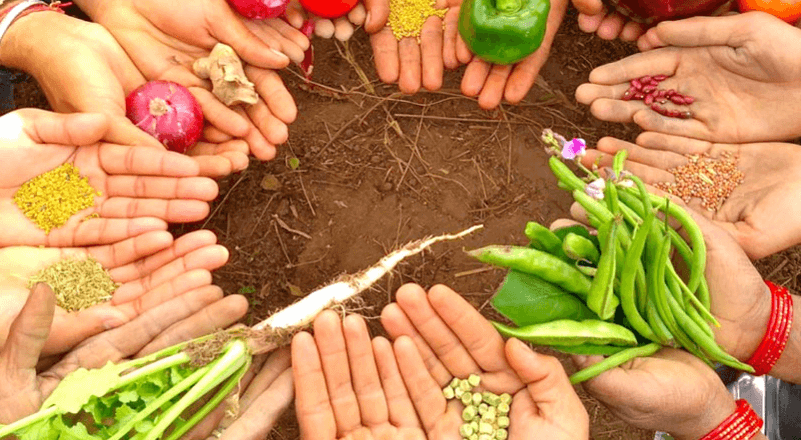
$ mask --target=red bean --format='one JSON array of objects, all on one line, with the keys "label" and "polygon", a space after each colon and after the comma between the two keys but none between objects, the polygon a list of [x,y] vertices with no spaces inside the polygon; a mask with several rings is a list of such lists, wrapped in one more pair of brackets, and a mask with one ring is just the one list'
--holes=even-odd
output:
[{"label": "red bean", "polygon": [[694,103],[695,100],[696,99],[690,96],[685,95],[683,96],[685,105],[690,105]]},{"label": "red bean", "polygon": [[655,103],[653,104],[651,104],[650,108],[660,114],[665,115],[666,115],[667,111],[665,108]]},{"label": "red bean", "polygon": [[633,89],[629,89],[622,95],[621,99],[624,101],[630,101],[634,96],[634,94]]},{"label": "red bean", "polygon": [[635,79],[631,81],[631,86],[638,90],[642,90],[643,86],[641,82],[639,80]]},{"label": "red bean", "polygon": [[647,75],[640,78],[639,81],[643,83],[650,83],[652,79],[652,77],[648,75]]},{"label": "red bean", "polygon": [[656,87],[652,86],[645,86],[642,91],[644,93],[649,94],[655,91],[656,89]]},{"label": "red bean", "polygon": [[660,82],[665,80],[669,76],[665,75],[657,75],[653,77],[654,80]]},{"label": "red bean", "polygon": [[692,113],[689,111],[685,111],[680,113],[680,117],[683,119],[688,119],[692,118]]},{"label": "red bean", "polygon": [[644,99],[645,95],[643,94],[644,93],[639,92],[635,93],[633,99],[641,100]]},{"label": "red bean", "polygon": [[665,105],[668,101],[664,99],[662,99],[658,102]]},{"label": "red bean", "polygon": [[670,101],[675,104],[678,105],[684,105],[685,103],[685,101],[681,95],[674,95],[670,97]]},{"label": "red bean", "polygon": [[644,97],[644,102],[646,105],[650,105],[654,103],[654,96],[650,94]]},{"label": "red bean", "polygon": [[669,98],[678,93],[677,92],[677,91],[673,89],[669,89],[666,93],[666,97]]}]

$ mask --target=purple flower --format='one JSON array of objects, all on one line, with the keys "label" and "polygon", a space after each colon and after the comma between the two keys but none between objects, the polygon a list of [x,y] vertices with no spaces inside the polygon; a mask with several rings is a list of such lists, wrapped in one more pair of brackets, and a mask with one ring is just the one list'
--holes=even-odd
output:
[{"label": "purple flower", "polygon": [[572,160],[585,154],[586,147],[586,143],[583,139],[579,138],[575,138],[570,141],[565,143],[562,149],[561,154],[563,158],[568,160]]},{"label": "purple flower", "polygon": [[604,191],[606,184],[605,179],[600,178],[588,184],[585,188],[585,192],[591,197],[597,200],[604,200]]}]

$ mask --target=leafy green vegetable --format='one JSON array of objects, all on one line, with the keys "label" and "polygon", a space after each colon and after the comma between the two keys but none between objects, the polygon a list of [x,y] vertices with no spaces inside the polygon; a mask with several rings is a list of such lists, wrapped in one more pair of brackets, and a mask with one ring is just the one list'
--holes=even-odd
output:
[{"label": "leafy green vegetable", "polygon": [[579,321],[587,319],[598,319],[597,315],[590,311],[582,301],[575,296],[555,285],[535,276],[511,270],[493,299],[492,304],[495,309],[519,327],[562,319],[571,319]]},{"label": "leafy green vegetable", "polygon": [[79,369],[66,376],[50,396],[43,404],[43,409],[54,405],[63,413],[76,413],[94,396],[103,396],[118,385],[122,371],[126,368],[125,364],[114,364],[109,362],[103,368],[91,370]]}]

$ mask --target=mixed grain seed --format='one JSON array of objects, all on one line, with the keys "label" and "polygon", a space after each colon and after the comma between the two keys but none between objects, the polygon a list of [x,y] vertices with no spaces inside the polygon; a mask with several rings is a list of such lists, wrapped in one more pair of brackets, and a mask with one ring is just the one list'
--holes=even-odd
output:
[{"label": "mixed grain seed", "polygon": [[655,186],[660,189],[681,198],[685,203],[689,203],[692,198],[700,199],[702,206],[708,210],[714,212],[718,211],[736,188],[743,182],[744,175],[737,166],[737,158],[725,151],[718,159],[710,158],[708,154],[696,155],[687,155],[688,160],[687,164],[667,170],[675,176],[675,183],[659,182]]},{"label": "mixed grain seed", "polygon": [[50,286],[56,297],[57,305],[68,312],[78,311],[110,300],[114,291],[120,286],[111,279],[107,270],[97,261],[92,256],[85,259],[69,258],[57,262],[43,269],[28,280],[28,288],[32,288],[37,283],[45,283]]},{"label": "mixed grain seed", "polygon": [[38,227],[48,233],[53,229],[63,226],[70,217],[83,210],[94,206],[94,197],[103,195],[90,185],[87,178],[81,176],[79,170],[70,163],[67,163],[40,175],[24,183],[14,195],[13,200],[23,213]]},{"label": "mixed grain seed", "polygon": [[419,39],[423,27],[427,19],[432,16],[443,18],[448,9],[435,9],[435,0],[390,0],[390,11],[388,23],[395,37],[398,41],[406,37],[413,37]]},{"label": "mixed grain seed", "polygon": [[443,389],[443,395],[448,400],[456,399],[461,401],[465,406],[462,412],[462,424],[459,432],[463,440],[506,440],[508,436],[508,429],[510,422],[509,415],[512,396],[506,393],[499,395],[489,392],[473,392],[480,383],[480,376],[472,374],[466,379],[453,378],[449,385]]},{"label": "mixed grain seed", "polygon": [[683,105],[687,106],[695,103],[695,98],[681,94],[673,89],[666,90],[658,88],[660,83],[669,77],[665,75],[656,75],[654,76],[644,76],[630,81],[630,87],[623,95],[621,99],[625,101],[636,100],[641,100],[653,110],[664,116],[676,118],[687,119],[693,118],[692,112],[669,109],[661,106],[669,102],[676,105]]}]

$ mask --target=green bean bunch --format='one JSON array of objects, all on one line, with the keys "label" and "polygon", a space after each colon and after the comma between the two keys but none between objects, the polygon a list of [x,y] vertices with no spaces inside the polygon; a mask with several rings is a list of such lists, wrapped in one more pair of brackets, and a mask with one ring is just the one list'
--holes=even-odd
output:
[{"label": "green bean bunch", "polygon": [[443,389],[443,395],[448,400],[459,399],[465,406],[462,412],[463,423],[460,428],[460,434],[464,440],[506,440],[508,436],[508,429],[510,422],[509,415],[512,396],[506,393],[499,395],[486,391],[482,392],[473,392],[480,383],[480,376],[472,374],[466,379],[453,378],[449,385]]},{"label": "green bean bunch", "polygon": [[[525,232],[531,243],[529,247],[509,246],[489,246],[468,253],[483,262],[501,266],[536,277],[581,299],[597,319],[568,319],[513,328],[496,323],[501,334],[575,354],[600,354],[610,356],[601,362],[570,377],[572,383],[587,380],[637,357],[650,356],[664,346],[683,348],[710,365],[716,362],[750,372],[752,368],[729,355],[715,341],[711,326],[720,326],[711,313],[708,287],[705,279],[706,247],[701,230],[685,210],[668,199],[651,194],[640,179],[622,170],[627,154],[624,149],[616,155],[607,180],[601,181],[597,173],[580,166],[587,174],[587,179],[578,178],[556,154],[550,158],[549,165],[561,188],[568,190],[587,213],[590,225],[597,230],[597,235],[569,233],[561,236],[541,225],[529,223]],[[670,256],[675,249],[690,270],[686,280],[678,275]],[[688,234],[687,242],[670,225],[673,220]],[[630,329],[637,335],[636,341],[622,339]],[[600,184],[593,183],[594,191],[588,189],[588,182],[603,182],[602,196],[598,197]],[[553,150],[559,151],[552,137],[546,140],[554,143]]]}]

